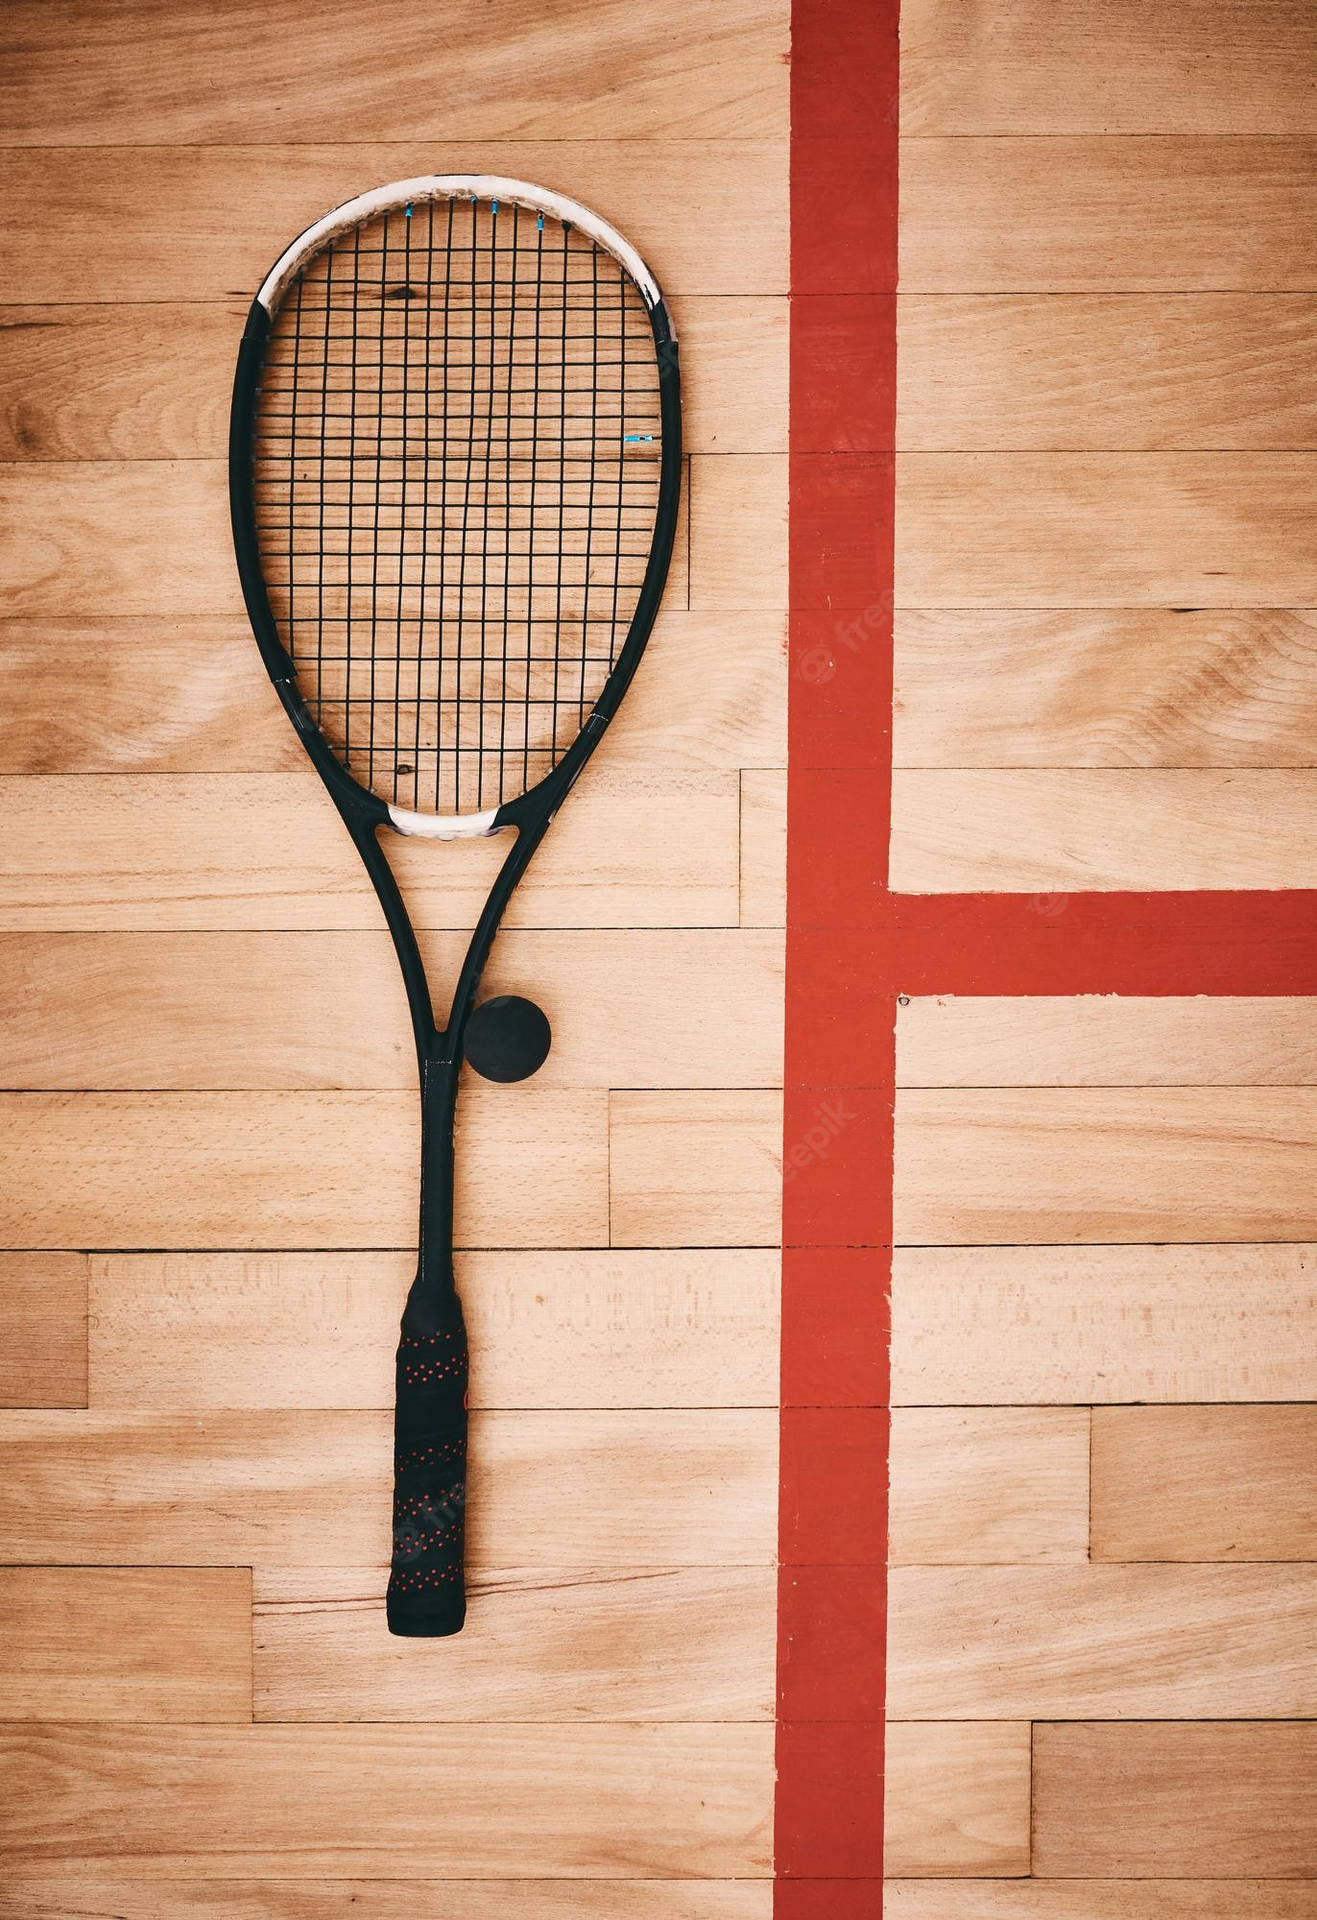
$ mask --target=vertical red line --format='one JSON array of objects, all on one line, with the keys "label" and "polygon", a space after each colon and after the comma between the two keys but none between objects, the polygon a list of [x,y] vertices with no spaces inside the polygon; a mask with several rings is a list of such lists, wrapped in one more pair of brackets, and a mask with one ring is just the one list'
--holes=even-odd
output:
[{"label": "vertical red line", "polygon": [[891,1263],[895,995],[880,944],[887,921],[887,848],[890,801],[899,0],[794,0],[792,25],[791,164],[790,626],[787,949],[775,1920],[869,1920],[881,1910],[887,1515],[888,1309]]}]

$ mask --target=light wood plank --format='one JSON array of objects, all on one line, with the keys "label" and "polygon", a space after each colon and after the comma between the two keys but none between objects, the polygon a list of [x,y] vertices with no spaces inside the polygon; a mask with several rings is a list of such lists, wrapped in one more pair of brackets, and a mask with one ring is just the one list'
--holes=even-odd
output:
[{"label": "light wood plank", "polygon": [[85,1407],[87,1395],[87,1260],[81,1253],[18,1253],[0,1253],[0,1407]]},{"label": "light wood plank", "polygon": [[40,1567],[0,1567],[0,1617],[7,1649],[5,1671],[0,1676],[0,1719],[29,1720],[195,1722],[249,1721],[252,1715],[252,1582],[246,1568]]},{"label": "light wood plank", "polygon": [[[508,1408],[773,1406],[778,1396],[778,1259],[775,1251],[597,1251],[575,1248],[565,1252],[498,1251],[463,1255],[458,1275],[471,1342],[471,1401],[474,1406]],[[415,1264],[411,1252],[92,1256],[92,1397],[96,1408],[386,1408],[392,1406],[397,1322]]]},{"label": "light wood plank", "polygon": [[[217,1247],[414,1247],[420,1123],[415,1097],[398,1094],[82,1094],[0,1094],[0,1238],[10,1246],[176,1248]],[[606,1095],[472,1087],[464,1098],[458,1169],[459,1240],[493,1245],[568,1246],[607,1243]]]},{"label": "light wood plank", "polygon": [[740,833],[740,920],[742,927],[781,927],[785,925],[787,832],[785,775],[780,767],[744,769],[741,775]]},{"label": "light wood plank", "polygon": [[890,1557],[893,1565],[1019,1564],[1079,1562],[1087,1559],[1089,1417],[1086,1410],[1013,1408],[957,1410],[905,1408],[894,1411],[891,1444],[891,1514]]},{"label": "light wood plank", "polygon": [[[306,757],[259,663],[246,619],[233,616],[34,618],[0,621],[0,772],[36,774],[124,772],[302,772]],[[660,614],[640,672],[592,767],[592,776],[614,763],[620,770],[644,759],[676,769],[729,771],[750,763],[777,764],[785,760],[785,663],[783,618],[767,614],[693,615],[670,603]]]},{"label": "light wood plank", "polygon": [[[14,1559],[155,1564],[384,1567],[389,1556],[392,1419],[387,1413],[210,1411],[193,1415],[8,1413],[0,1416],[7,1471],[0,1493],[0,1536]],[[469,1557],[475,1568],[772,1565],[775,1541],[777,1419],[773,1412],[707,1409],[667,1412],[482,1413],[472,1421]]]},{"label": "light wood plank", "polygon": [[780,1094],[756,1090],[617,1093],[611,1095],[609,1133],[610,1241],[615,1247],[776,1245],[780,1234],[782,1109]]},{"label": "light wood plank", "polygon": [[[646,140],[487,140],[471,143],[426,138],[409,144],[113,147],[0,151],[0,195],[25,213],[0,239],[0,285],[22,290],[28,302],[211,301],[254,293],[283,245],[326,211],[371,185],[429,174],[487,173],[531,181],[551,180],[555,190],[584,202],[628,236],[665,287],[677,294],[783,294],[787,283],[787,144],[785,140],[675,140],[658,151]],[[660,168],[664,191],[654,192]]]},{"label": "light wood plank", "polygon": [[[226,457],[233,370],[247,305],[229,298],[220,302],[0,307],[0,338],[5,342],[5,364],[0,369],[0,462],[220,459]],[[683,348],[683,442],[689,451],[749,453],[784,450],[786,443],[786,302],[782,297],[697,297],[673,301],[673,320]]]},{"label": "light wood plank", "polygon": [[[243,614],[232,544],[226,460],[152,460],[28,462],[0,466],[0,507],[14,535],[0,555],[0,605],[12,616],[92,619],[112,615],[219,617],[237,623]],[[688,605],[685,525],[689,488],[683,487],[676,544],[666,588],[670,607]]]},{"label": "light wood plank", "polygon": [[696,456],[690,464],[690,605],[696,611],[782,610],[787,599],[787,459],[781,454]]},{"label": "light wood plank", "polygon": [[1317,1714],[1317,1671],[1310,1656],[1317,1634],[1317,1567],[1086,1567],[896,1568],[892,1570],[888,1622],[888,1711],[898,1719],[973,1719],[1302,1718]]},{"label": "light wood plank", "polygon": [[911,608],[964,607],[1311,607],[1317,600],[1317,455],[1299,452],[1244,452],[1225,460],[1211,452],[903,453],[897,463],[896,603]]},{"label": "light wood plank", "polygon": [[0,1831],[13,1869],[174,1876],[256,1875],[402,1877],[533,1875],[600,1877],[767,1875],[771,1824],[772,1736],[768,1727],[683,1725],[550,1728],[355,1728],[350,1742],[335,1730],[298,1727],[151,1729],[22,1729],[0,1734],[0,1755],[15,1789],[0,1808]]},{"label": "light wood plank", "polygon": [[[416,1060],[391,941],[384,932],[236,933],[0,934],[0,970],[14,985],[10,1009],[0,1035],[0,1083],[11,1088],[188,1089],[413,1088]],[[773,931],[508,931],[496,944],[481,993],[529,993],[550,1017],[554,1043],[534,1088],[630,1086],[771,1086],[782,1081],[782,940]],[[430,934],[422,945],[437,1000],[450,991],[464,952],[465,936]]]},{"label": "light wood plank", "polygon": [[682,355],[682,437],[689,452],[742,455],[786,452],[788,431],[788,307],[783,297],[677,297],[671,303]]},{"label": "light wood plank", "polygon": [[1046,166],[1039,165],[1038,143],[1030,138],[919,138],[903,142],[901,173],[901,285],[909,293],[1216,290],[1311,291],[1317,283],[1317,239],[1306,216],[1317,159],[1317,142],[1289,138],[1053,138],[1048,145]]},{"label": "light wood plank", "polygon": [[1191,998],[1085,995],[1066,997],[909,997],[897,1008],[897,1083],[907,1087],[1305,1085],[1317,1083],[1317,999],[1233,996]]},{"label": "light wood plank", "polygon": [[1197,770],[897,772],[893,779],[892,880],[896,890],[910,892],[1311,888],[1317,883],[1317,772],[1292,770],[1227,772]]},{"label": "light wood plank", "polygon": [[935,1875],[968,1874],[1011,1876],[1029,1872],[1029,1827],[1030,1731],[1027,1725],[943,1725],[889,1723],[886,1730],[885,1863],[889,1874]]},{"label": "light wood plank", "polygon": [[482,1629],[445,1644],[400,1642],[385,1631],[383,1569],[257,1572],[254,1637],[256,1719],[264,1721],[349,1723],[367,1721],[519,1723],[615,1721],[772,1721],[777,1577],[771,1568],[598,1570],[579,1568],[487,1571],[476,1576]]},{"label": "light wood plank", "polygon": [[[772,1884],[768,1880],[716,1881],[665,1880],[559,1881],[536,1879],[443,1881],[316,1879],[124,1880],[111,1873],[95,1880],[24,1876],[10,1879],[7,1890],[13,1920],[158,1920],[163,1908],[173,1920],[320,1920],[336,1907],[349,1906],[355,1920],[416,1920],[418,1906],[435,1920],[523,1920],[529,1909],[540,1920],[771,1920]],[[1256,1913],[1249,1907],[1243,1920],[1297,1920],[1297,1911]]]},{"label": "light wood plank", "polygon": [[1034,449],[1311,449],[1317,432],[1317,392],[1310,375],[1317,334],[1317,299],[1311,294],[1156,294],[906,296],[899,303],[897,446],[904,451]]},{"label": "light wood plank", "polygon": [[[309,765],[289,774],[92,776],[0,779],[8,830],[0,863],[0,927],[51,930],[198,928],[379,927],[379,903],[331,802]],[[515,896],[508,916],[511,925],[727,925],[735,923],[737,891],[737,796],[735,775],[664,772],[602,764],[586,774]],[[502,836],[438,845],[391,835],[387,849],[417,925],[471,929],[508,844]]]},{"label": "light wood plank", "polygon": [[1317,1725],[1232,1723],[1228,1724],[1044,1725],[1036,1729],[1034,1749],[1034,1870],[1040,1877],[1260,1877],[1301,1879],[1317,1877]]},{"label": "light wood plank", "polygon": [[1149,610],[904,610],[897,617],[894,763],[901,767],[1311,767],[1317,725],[1317,620],[1304,610]]},{"label": "light wood plank", "polygon": [[1317,131],[1314,97],[1308,81],[1317,55],[1317,31],[1305,0],[1277,0],[1263,7],[1252,0],[1162,0],[1155,12],[1131,0],[997,0],[968,9],[951,0],[907,0],[902,13],[902,126],[910,135],[1009,133],[1032,134],[1292,134]]},{"label": "light wood plank", "polygon": [[1317,1399],[1317,1350],[1295,1331],[1311,1324],[1317,1308],[1317,1249],[1300,1244],[903,1248],[894,1257],[892,1363],[894,1404],[924,1405],[1218,1401],[1245,1402]]},{"label": "light wood plank", "polygon": [[1317,1231],[1317,1089],[1233,1088],[908,1090],[898,1095],[896,1143],[896,1234],[900,1242],[924,1244],[1312,1240]]},{"label": "light wood plank", "polygon": [[[1317,1883],[1182,1880],[1026,1881],[1013,1882],[891,1880],[884,1887],[884,1911],[896,1920],[1312,1920],[1317,1911]],[[125,1920],[140,1920],[134,1908]]]},{"label": "light wood plank", "polygon": [[1092,1551],[1095,1560],[1213,1561],[1300,1561],[1317,1559],[1317,1405],[1231,1407],[1134,1407],[1094,1409]]},{"label": "light wood plank", "polygon": [[8,9],[7,34],[21,50],[0,93],[0,113],[10,144],[250,141],[275,134],[285,141],[322,140],[329,128],[344,144],[384,139],[615,138],[668,142],[782,132],[786,122],[787,9],[731,0],[714,22],[689,0],[658,18],[640,16],[620,0],[558,7],[550,20],[531,21],[509,0],[490,7],[463,0],[448,11],[439,37],[398,0],[387,0],[366,19],[346,0],[332,0],[317,13],[315,34],[308,37],[298,0],[242,0],[201,16],[162,0],[96,9],[86,20],[29,1]]}]

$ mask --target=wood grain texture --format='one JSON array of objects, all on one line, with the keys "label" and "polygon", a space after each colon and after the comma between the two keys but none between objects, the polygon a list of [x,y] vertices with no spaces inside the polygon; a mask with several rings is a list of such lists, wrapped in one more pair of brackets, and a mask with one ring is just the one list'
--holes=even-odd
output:
[{"label": "wood grain texture", "polygon": [[[1260,1880],[1112,1880],[1094,1881],[888,1881],[884,1888],[884,1910],[896,1920],[1312,1920],[1317,1910],[1317,1883],[1290,1883]],[[139,1920],[134,1908],[125,1920]],[[100,1908],[91,1911],[100,1920]]]},{"label": "wood grain texture", "polygon": [[1306,770],[1250,770],[1231,773],[1196,769],[1184,771],[901,771],[893,779],[892,876],[896,890],[910,892],[1158,890],[1309,888],[1317,884],[1317,773]]},{"label": "wood grain texture", "polygon": [[898,1096],[896,1143],[896,1235],[901,1242],[924,1244],[1311,1240],[1317,1232],[1317,1212],[1312,1199],[1317,1168],[1317,1090],[1290,1088],[985,1089],[905,1091]]},{"label": "wood grain texture", "polygon": [[[0,462],[226,459],[233,370],[246,316],[246,301],[227,299],[208,303],[0,306],[4,363],[0,370]],[[683,351],[683,444],[691,452],[780,452],[786,445],[786,303],[782,297],[698,297],[672,300],[672,316]]]},{"label": "wood grain texture", "polygon": [[506,0],[491,9],[466,1],[447,12],[441,38],[397,0],[375,9],[368,23],[347,0],[333,0],[317,14],[315,35],[308,38],[298,0],[239,0],[200,18],[169,0],[97,8],[87,17],[52,12],[37,1],[8,9],[5,37],[24,57],[12,58],[0,102],[0,122],[10,145],[104,144],[323,139],[329,127],[344,144],[386,139],[626,138],[657,142],[779,133],[785,122],[788,9],[733,0],[713,23],[689,0],[659,19],[639,17],[619,0],[602,6],[571,3],[532,18]]},{"label": "wood grain texture", "polygon": [[[6,1891],[14,1920],[158,1920],[163,1907],[174,1920],[318,1920],[337,1906],[347,1905],[358,1920],[415,1920],[418,1904],[435,1920],[524,1920],[530,1902],[537,1920],[771,1920],[772,1884],[766,1879],[733,1881],[540,1879],[420,1881],[289,1878],[200,1880],[122,1879],[111,1870],[95,1879],[11,1877]],[[1248,1908],[1244,1920],[1298,1920],[1298,1910],[1272,1913]]]},{"label": "wood grain texture", "polygon": [[[330,800],[309,765],[285,774],[100,776],[0,779],[0,799],[9,825],[0,865],[0,926],[13,930],[379,927],[379,903]],[[517,893],[508,916],[511,925],[735,925],[737,906],[737,795],[735,774],[656,774],[633,766],[627,779],[603,763],[583,780]],[[436,845],[392,836],[387,850],[417,924],[471,929],[505,849],[500,837]]]},{"label": "wood grain texture", "polygon": [[1087,1410],[1024,1408],[901,1408],[892,1414],[890,1556],[893,1565],[1018,1565],[1085,1561],[1088,1549],[1089,1416]]},{"label": "wood grain texture", "polygon": [[1211,1724],[1043,1725],[1034,1730],[1034,1872],[1042,1878],[1165,1877],[1308,1879],[1317,1877],[1317,1725],[1236,1722]]},{"label": "wood grain texture", "polygon": [[1191,998],[1085,995],[1066,997],[911,997],[897,1007],[897,1083],[908,1087],[989,1086],[1284,1086],[1317,1084],[1317,999],[1232,996]]},{"label": "wood grain texture", "polygon": [[[0,773],[42,774],[125,772],[304,772],[306,757],[259,662],[245,618],[197,615],[124,619],[109,613],[75,620],[42,615],[0,622]],[[659,614],[642,669],[591,770],[650,761],[676,769],[732,771],[747,763],[779,763],[785,758],[785,665],[783,620],[768,614],[694,615],[672,606]]]},{"label": "wood grain texture", "polygon": [[771,1728],[687,1725],[548,1728],[355,1728],[350,1743],[329,1729],[289,1727],[155,1729],[23,1729],[0,1735],[5,1771],[20,1784],[0,1809],[0,1833],[15,1871],[54,1868],[72,1875],[100,1869],[157,1876],[274,1875],[424,1879],[439,1876],[763,1877],[767,1872],[772,1783]]},{"label": "wood grain texture", "polygon": [[1312,294],[1154,294],[908,296],[899,301],[897,446],[904,451],[1156,449],[1309,449],[1317,435],[1317,394],[1309,374],[1317,332],[1317,301]]},{"label": "wood grain texture", "polygon": [[597,1570],[579,1567],[477,1573],[482,1631],[459,1636],[447,1646],[403,1644],[385,1631],[383,1569],[314,1569],[256,1574],[254,1632],[255,1718],[262,1721],[351,1723],[369,1721],[525,1723],[772,1721],[777,1578],[771,1568]]},{"label": "wood grain texture", "polygon": [[1243,452],[1228,459],[1205,452],[906,453],[898,457],[896,599],[900,607],[965,607],[1310,607],[1317,602],[1317,455],[1299,452]]},{"label": "wood grain texture", "polygon": [[894,1404],[922,1405],[1147,1402],[1262,1402],[1317,1399],[1317,1352],[1295,1330],[1310,1324],[1317,1307],[1317,1251],[1307,1245],[1173,1245],[903,1248],[895,1253],[892,1304],[892,1393]]},{"label": "wood grain texture", "polygon": [[903,145],[901,175],[901,285],[908,293],[1106,292],[1200,290],[1312,291],[1317,282],[1317,240],[1305,215],[1317,158],[1317,142],[1288,138],[1054,138],[1048,142],[1048,164],[1040,167],[1037,143],[1026,137],[908,139]]},{"label": "wood grain texture", "polygon": [[0,1678],[0,1717],[7,1721],[231,1722],[252,1718],[252,1582],[246,1568],[176,1567],[0,1567],[0,1625],[6,1644],[6,1667]]},{"label": "wood grain texture", "polygon": [[81,1253],[17,1253],[0,1254],[0,1407],[85,1407],[87,1394],[87,1261]]},{"label": "wood grain texture", "polygon": [[755,1090],[615,1093],[609,1101],[610,1240],[613,1246],[730,1246],[775,1245],[780,1233],[782,1104],[780,1094]]},{"label": "wood grain texture", "polygon": [[893,776],[892,884],[907,892],[1237,889],[1309,888],[1317,883],[1317,773],[1306,770],[1250,770],[1231,773],[1196,769],[1184,771],[902,771]]},{"label": "wood grain texture", "polygon": [[741,772],[740,839],[740,922],[743,927],[781,927],[785,925],[787,831],[785,774],[779,767],[746,769]]},{"label": "wood grain texture", "polygon": [[885,1863],[889,1874],[938,1875],[963,1874],[1011,1876],[1029,1872],[1029,1732],[1028,1725],[937,1725],[888,1723],[886,1740]]},{"label": "wood grain texture", "polygon": [[[459,1280],[471,1342],[471,1403],[478,1408],[773,1406],[777,1398],[778,1262],[775,1250],[594,1251],[575,1247],[562,1252],[500,1250],[461,1258]],[[99,1409],[386,1408],[392,1405],[397,1321],[416,1262],[412,1252],[92,1256],[92,1403]]]},{"label": "wood grain texture", "polygon": [[1317,47],[1312,12],[1301,0],[1210,0],[1162,0],[1154,13],[1134,0],[995,0],[968,10],[952,0],[907,0],[902,10],[902,126],[911,135],[1015,133],[1026,134],[1292,134],[1317,131],[1317,110],[1309,80]]},{"label": "wood grain texture", "polygon": [[[11,1246],[114,1248],[415,1247],[419,1120],[414,1096],[395,1094],[81,1094],[0,1094],[0,1239]],[[457,1187],[461,1242],[506,1246],[604,1245],[608,1241],[606,1095],[473,1089],[464,1101]],[[512,1165],[525,1171],[515,1182],[506,1176]]]},{"label": "wood grain texture", "polygon": [[[15,536],[0,553],[0,604],[9,615],[82,619],[125,616],[241,619],[242,601],[232,547],[227,462],[192,459],[34,462],[0,465],[0,507]],[[675,549],[667,587],[670,605],[679,609],[688,605],[685,526],[689,489],[684,487]]]},{"label": "wood grain texture", "polygon": [[895,1719],[1058,1720],[1301,1718],[1317,1713],[1317,1672],[1310,1656],[1317,1630],[1317,1567],[1076,1567],[900,1567],[892,1569],[888,1628],[888,1710]]},{"label": "wood grain texture", "polygon": [[1071,609],[1057,611],[905,610],[897,615],[894,754],[897,767],[1114,767],[1311,767],[1317,723],[1317,620],[1303,610]]},{"label": "wood grain texture", "polygon": [[1317,1559],[1317,1405],[1230,1407],[1205,1406],[1098,1408],[1093,1413],[1093,1464],[1092,1552],[1094,1560],[1216,1561],[1308,1561]]},{"label": "wood grain texture", "polygon": [[696,457],[690,462],[690,606],[700,612],[785,608],[787,596],[787,462],[785,454],[735,455],[720,458]]},{"label": "wood grain texture", "polygon": [[[6,1484],[0,1492],[0,1535],[16,1560],[156,1564],[385,1567],[389,1556],[388,1488],[392,1471],[392,1418],[384,1413],[213,1411],[192,1415],[7,1413],[0,1417],[0,1437],[7,1450]],[[769,1412],[707,1409],[672,1415],[643,1411],[478,1414],[472,1424],[469,1562],[479,1567],[658,1567],[773,1564],[776,1495],[776,1418]]]},{"label": "wood grain texture", "polygon": [[[15,992],[0,1038],[0,1083],[10,1088],[189,1089],[411,1089],[416,1078],[414,1049],[391,941],[381,932],[0,934],[0,967]],[[554,1043],[534,1088],[633,1086],[770,1086],[781,1083],[782,941],[775,932],[583,929],[548,932],[512,930],[499,938],[481,994],[530,993],[551,1019]],[[466,936],[429,934],[422,944],[435,995],[441,999],[457,976]]]},{"label": "wood grain texture", "polygon": [[[368,185],[432,174],[482,172],[531,181],[550,180],[555,190],[585,203],[629,237],[665,288],[688,295],[783,294],[787,284],[786,139],[679,141],[656,148],[643,140],[487,140],[465,143],[427,137],[418,141],[348,145],[118,146],[105,148],[9,149],[0,152],[0,193],[25,214],[0,240],[0,284],[22,291],[28,304],[245,300],[257,289],[279,251],[311,222]],[[664,191],[654,192],[660,164]]]}]

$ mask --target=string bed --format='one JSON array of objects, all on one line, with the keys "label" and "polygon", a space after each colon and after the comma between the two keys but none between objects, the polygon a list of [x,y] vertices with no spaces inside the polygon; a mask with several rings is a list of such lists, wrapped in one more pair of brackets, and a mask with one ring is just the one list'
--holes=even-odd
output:
[{"label": "string bed", "polygon": [[637,288],[613,256],[575,228],[518,206],[443,199],[390,210],[336,236],[286,287],[266,352],[255,421],[254,485],[258,539],[271,607],[311,715],[350,773],[388,802],[413,810],[470,814],[515,797],[546,776],[578,736],[625,640],[647,568],[658,499],[661,448],[657,368],[649,319]]}]

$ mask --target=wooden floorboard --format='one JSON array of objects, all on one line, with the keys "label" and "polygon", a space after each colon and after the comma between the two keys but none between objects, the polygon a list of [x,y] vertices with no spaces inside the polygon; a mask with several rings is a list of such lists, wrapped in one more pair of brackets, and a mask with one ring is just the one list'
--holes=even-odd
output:
[{"label": "wooden floorboard", "polygon": [[1034,1730],[1033,1870],[1041,1878],[1099,1878],[1106,1874],[1158,1877],[1312,1879],[1317,1876],[1317,1767],[1317,1728],[1311,1723],[1233,1723],[1048,1724]]},{"label": "wooden floorboard", "polygon": [[902,10],[902,127],[911,136],[1017,133],[1033,136],[1084,133],[1108,135],[1276,135],[1317,132],[1317,108],[1308,81],[1317,47],[1311,10],[1300,0],[1278,0],[1261,7],[1244,0],[1160,0],[1155,10],[1128,0],[996,0],[966,10],[954,0],[906,0]]},{"label": "wooden floorboard", "polygon": [[980,1405],[1299,1401],[1317,1398],[1317,1350],[1294,1334],[1317,1312],[1317,1250],[1305,1243],[898,1248],[894,1259],[892,1393],[895,1405]]},{"label": "wooden floorboard", "polygon": [[252,1583],[249,1569],[236,1567],[65,1566],[0,1566],[0,1627],[5,1643],[5,1668],[0,1674],[0,1718],[5,1721],[242,1722],[252,1719]]},{"label": "wooden floorboard", "polygon": [[1201,1406],[1098,1408],[1093,1413],[1093,1558],[1111,1561],[1308,1561],[1317,1559],[1317,1407],[1309,1404],[1277,1406]]}]

